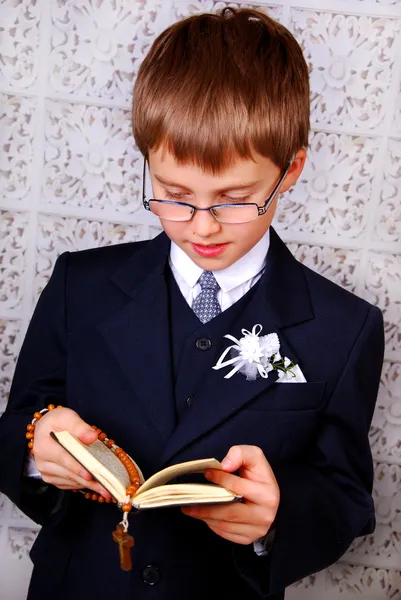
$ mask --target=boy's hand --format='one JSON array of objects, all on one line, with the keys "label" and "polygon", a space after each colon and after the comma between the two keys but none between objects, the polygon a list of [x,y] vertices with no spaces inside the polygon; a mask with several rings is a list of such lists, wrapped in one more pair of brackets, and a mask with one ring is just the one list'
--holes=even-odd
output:
[{"label": "boy's hand", "polygon": [[[203,520],[214,532],[226,539],[239,544],[247,545],[252,543],[267,533],[273,522],[278,509],[280,498],[280,493],[278,485],[272,470],[262,451],[259,447],[247,445],[232,446],[222,463],[224,471],[214,470],[205,471],[205,477],[212,482],[226,488],[243,497],[243,502],[224,505],[183,507],[182,512],[195,518]],[[231,474],[239,469],[239,476]]]},{"label": "boy's hand", "polygon": [[97,434],[88,424],[83,421],[75,411],[67,408],[57,408],[48,412],[36,423],[34,441],[34,458],[36,466],[41,475],[42,480],[63,490],[87,488],[99,493],[106,498],[111,498],[110,494],[68,453],[54,440],[50,436],[51,431],[56,432],[66,430],[78,437],[84,444],[89,444],[97,440]]}]

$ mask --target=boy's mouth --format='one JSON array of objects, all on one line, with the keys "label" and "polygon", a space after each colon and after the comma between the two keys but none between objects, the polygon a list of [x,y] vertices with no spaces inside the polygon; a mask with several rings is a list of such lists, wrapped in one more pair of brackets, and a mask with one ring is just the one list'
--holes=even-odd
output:
[{"label": "boy's mouth", "polygon": [[228,243],[220,244],[216,244],[204,245],[191,243],[192,247],[195,252],[200,256],[205,257],[214,257],[218,256],[223,253],[225,249],[228,245]]}]

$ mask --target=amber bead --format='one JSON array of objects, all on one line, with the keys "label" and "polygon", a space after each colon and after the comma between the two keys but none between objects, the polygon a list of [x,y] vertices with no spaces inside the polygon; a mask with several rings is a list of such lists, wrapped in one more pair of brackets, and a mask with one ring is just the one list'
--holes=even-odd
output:
[{"label": "amber bead", "polygon": [[31,440],[28,444],[28,448],[31,448],[29,449],[33,448],[34,442],[32,441]]},{"label": "amber bead", "polygon": [[35,425],[33,424],[28,424],[27,427],[27,431],[33,432],[35,429]]},{"label": "amber bead", "polygon": [[114,444],[115,446],[115,444],[114,440],[110,439],[106,442],[106,446],[109,448],[111,448]]},{"label": "amber bead", "polygon": [[110,502],[111,504],[112,500],[111,498],[107,498],[106,497],[105,502],[109,504]]},{"label": "amber bead", "polygon": [[34,416],[34,419],[39,420],[42,416],[43,415],[39,412],[35,412],[33,416]]},{"label": "amber bead", "polygon": [[117,457],[121,457],[124,453],[124,452],[121,448],[117,447],[119,448],[116,448],[114,452]]},{"label": "amber bead", "polygon": [[129,503],[124,503],[121,508],[122,508],[123,513],[124,512],[130,512],[132,508],[132,505]]},{"label": "amber bead", "polygon": [[107,434],[103,432],[102,432],[98,435],[98,439],[103,442],[107,437]]},{"label": "amber bead", "polygon": [[47,408],[48,408],[49,412],[50,411],[55,409],[55,405],[53,404],[49,404]]},{"label": "amber bead", "polygon": [[30,440],[34,438],[34,433],[31,432],[27,432],[26,435],[26,439]]},{"label": "amber bead", "polygon": [[103,503],[105,500],[103,496],[99,495],[98,500],[99,503]]},{"label": "amber bead", "polygon": [[85,494],[85,498],[88,499],[92,498],[91,497],[91,493],[90,492],[86,492]]},{"label": "amber bead", "polygon": [[92,425],[91,428],[96,431],[97,429],[98,428],[94,425]]},{"label": "amber bead", "polygon": [[30,454],[33,455],[34,455],[34,451],[32,447],[30,450]]},{"label": "amber bead", "polygon": [[95,501],[98,499],[98,494],[96,493],[92,493],[91,495],[91,499]]},{"label": "amber bead", "polygon": [[57,405],[57,408],[63,408],[63,406],[61,405]]}]

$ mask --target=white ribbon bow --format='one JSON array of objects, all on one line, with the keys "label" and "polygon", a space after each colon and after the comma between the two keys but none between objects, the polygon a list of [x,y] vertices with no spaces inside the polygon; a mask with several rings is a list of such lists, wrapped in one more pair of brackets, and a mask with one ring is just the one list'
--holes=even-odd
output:
[{"label": "white ribbon bow", "polygon": [[[248,380],[254,380],[259,376],[267,378],[270,371],[274,369],[279,370],[273,365],[278,361],[282,360],[281,356],[279,352],[280,344],[277,334],[273,333],[259,337],[263,328],[261,324],[256,324],[251,331],[244,329],[240,330],[244,337],[238,339],[228,333],[223,337],[235,342],[223,352],[213,369],[218,370],[224,367],[234,365],[233,369],[224,377],[228,379],[238,372],[245,374]],[[292,362],[285,357],[283,365],[284,369],[279,374],[291,371],[287,368]],[[234,357],[224,360],[231,351],[237,353]]]}]

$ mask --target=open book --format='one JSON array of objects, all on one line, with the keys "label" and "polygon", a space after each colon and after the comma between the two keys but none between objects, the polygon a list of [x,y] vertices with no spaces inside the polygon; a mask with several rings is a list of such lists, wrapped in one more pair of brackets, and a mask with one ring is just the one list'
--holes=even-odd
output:
[{"label": "open book", "polygon": [[[226,489],[214,484],[204,483],[167,483],[179,476],[196,473],[202,473],[207,469],[222,469],[220,462],[213,458],[205,458],[172,465],[158,472],[145,481],[139,466],[133,461],[138,471],[140,478],[140,486],[135,494],[131,499],[133,507],[138,510],[161,507],[197,504],[214,504],[240,501],[241,497]],[[60,444],[115,498],[118,503],[122,504],[126,502],[126,490],[130,483],[130,479],[126,469],[111,449],[107,448],[101,441],[97,440],[90,445],[86,445],[68,431],[56,432],[51,432],[52,438]]]}]

